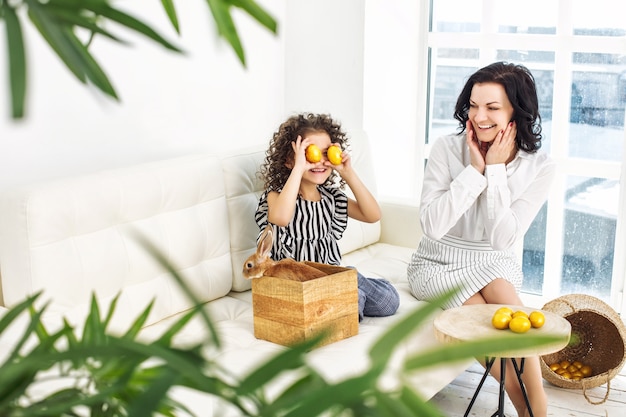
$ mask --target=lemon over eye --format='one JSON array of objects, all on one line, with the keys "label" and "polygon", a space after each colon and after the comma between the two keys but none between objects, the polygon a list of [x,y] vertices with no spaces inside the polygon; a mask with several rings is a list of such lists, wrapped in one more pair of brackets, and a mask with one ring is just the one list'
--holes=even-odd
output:
[{"label": "lemon over eye", "polygon": [[336,145],[331,145],[327,150],[327,158],[329,162],[334,165],[338,165],[342,163],[342,151],[340,147]]},{"label": "lemon over eye", "polygon": [[306,148],[305,152],[305,156],[307,160],[311,163],[316,163],[320,161],[322,156],[321,150],[320,149],[317,145],[313,144],[311,144]]}]

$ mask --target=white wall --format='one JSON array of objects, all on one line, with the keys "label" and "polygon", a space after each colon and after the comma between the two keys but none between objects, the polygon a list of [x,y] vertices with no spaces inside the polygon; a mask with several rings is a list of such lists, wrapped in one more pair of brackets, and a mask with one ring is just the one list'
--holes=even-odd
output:
[{"label": "white wall", "polygon": [[[12,184],[100,169],[193,152],[227,152],[245,147],[265,146],[280,123],[290,114],[306,111],[331,113],[352,137],[362,135],[364,128],[377,151],[387,155],[386,149],[395,149],[378,172],[385,172],[390,162],[398,169],[392,158],[410,158],[402,148],[415,136],[414,55],[411,50],[415,6],[412,0],[377,1],[349,0],[259,0],[279,21],[279,33],[276,37],[241,13],[235,14],[249,65],[245,70],[223,40],[217,41],[207,5],[203,0],[189,0],[176,3],[183,33],[178,37],[167,21],[159,2],[128,3],[131,12],[155,24],[166,37],[186,49],[187,55],[173,54],[131,33],[121,34],[133,43],[128,48],[98,38],[92,48],[122,98],[116,103],[75,80],[34,31],[27,32],[30,87],[26,120],[18,123],[10,120],[7,89],[0,89],[0,189]],[[364,120],[364,83],[370,86],[368,120]],[[0,80],[7,80],[5,65],[0,67]],[[0,57],[5,58],[4,42],[0,41]],[[366,44],[369,60],[364,63]],[[369,27],[365,29],[366,13]]]},{"label": "white wall", "polygon": [[[260,0],[279,22],[279,36],[275,36],[241,13],[235,15],[247,56],[247,69],[243,68],[230,48],[215,36],[213,24],[207,4],[201,0],[177,2],[182,35],[178,37],[167,21],[159,2],[143,2],[128,5],[130,13],[154,23],[166,37],[187,51],[186,55],[176,55],[131,33],[117,31],[133,45],[126,47],[98,38],[91,49],[111,79],[121,98],[120,104],[79,83],[50,51],[35,31],[27,30],[29,96],[26,119],[18,123],[10,119],[8,88],[0,88],[0,187],[36,180],[193,152],[224,152],[232,149],[265,144],[278,123],[284,118],[284,50],[282,31],[285,18],[285,0]],[[4,39],[0,36],[0,62],[6,62]],[[0,67],[0,80],[7,83],[6,66]]]}]

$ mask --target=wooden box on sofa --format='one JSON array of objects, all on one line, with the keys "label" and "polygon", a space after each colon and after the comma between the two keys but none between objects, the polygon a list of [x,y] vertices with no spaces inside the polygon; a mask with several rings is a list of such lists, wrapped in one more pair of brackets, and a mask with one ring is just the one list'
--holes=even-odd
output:
[{"label": "wooden box on sofa", "polygon": [[308,340],[322,330],[329,332],[319,346],[335,342],[357,334],[359,325],[358,314],[358,300],[357,275],[355,270],[336,266],[307,262],[309,264],[325,272],[326,276],[303,282],[274,277],[263,277],[252,280],[252,296],[254,320],[254,334],[256,338],[287,346]]}]

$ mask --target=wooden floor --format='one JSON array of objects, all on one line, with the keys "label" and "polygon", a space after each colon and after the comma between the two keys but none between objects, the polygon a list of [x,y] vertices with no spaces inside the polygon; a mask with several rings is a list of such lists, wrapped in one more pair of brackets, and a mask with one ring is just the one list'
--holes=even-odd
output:
[{"label": "wooden floor", "polygon": [[[609,417],[619,417],[626,416],[626,369],[623,368],[620,374],[610,381],[610,389],[606,401],[602,402],[607,392],[607,384],[586,391],[590,401],[603,403],[596,405],[592,404],[586,399],[581,390],[566,389],[555,386],[544,380],[544,385],[549,399],[548,416],[563,417],[577,416],[584,417],[596,416]],[[462,417],[484,372],[484,368],[477,362],[430,400],[448,417]],[[492,377],[488,377],[469,415],[479,417],[491,417],[497,409],[499,384]],[[505,413],[507,417],[516,417],[515,409],[507,397],[505,405]]]}]

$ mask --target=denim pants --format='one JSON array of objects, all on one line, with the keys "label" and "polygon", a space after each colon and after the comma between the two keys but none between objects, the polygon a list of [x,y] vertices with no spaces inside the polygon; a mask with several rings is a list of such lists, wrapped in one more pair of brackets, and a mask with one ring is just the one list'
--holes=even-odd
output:
[{"label": "denim pants", "polygon": [[359,322],[364,316],[377,317],[389,316],[395,314],[399,306],[399,295],[397,291],[390,282],[384,279],[368,278],[357,272],[358,282],[358,292]]}]

